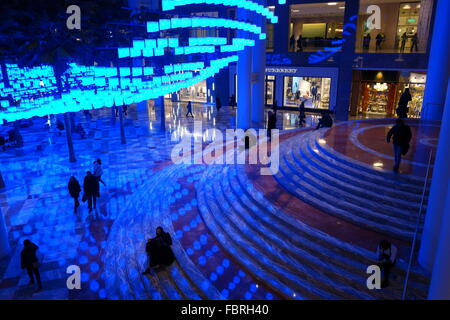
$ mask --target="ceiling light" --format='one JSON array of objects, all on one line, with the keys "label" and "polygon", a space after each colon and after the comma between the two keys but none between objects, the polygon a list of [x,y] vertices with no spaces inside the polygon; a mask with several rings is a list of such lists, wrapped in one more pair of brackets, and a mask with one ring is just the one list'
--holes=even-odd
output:
[{"label": "ceiling light", "polygon": [[337,5],[337,2],[331,2],[327,3],[330,7],[331,6]]}]

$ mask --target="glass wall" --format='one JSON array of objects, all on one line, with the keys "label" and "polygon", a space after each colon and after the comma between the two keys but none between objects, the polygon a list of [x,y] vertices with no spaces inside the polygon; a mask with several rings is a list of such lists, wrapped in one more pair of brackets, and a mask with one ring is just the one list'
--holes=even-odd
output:
[{"label": "glass wall", "polygon": [[[414,53],[418,52],[422,53],[426,51],[431,18],[433,9],[433,0],[426,0],[405,2],[401,0],[391,0],[387,1],[375,0],[360,0],[360,9],[357,28],[356,52],[380,52],[391,53],[395,52]],[[368,7],[374,5],[380,7],[380,25],[378,29],[368,29],[368,21],[373,12],[367,13]]]},{"label": "glass wall", "polygon": [[267,75],[266,77],[265,86],[265,104],[268,105],[273,105],[275,101],[275,76],[271,75]]},{"label": "glass wall", "polygon": [[397,106],[400,98],[405,89],[409,87],[412,98],[408,105],[409,108],[408,117],[413,118],[420,118],[422,108],[426,79],[426,74],[417,72],[400,73],[397,81],[384,81],[362,80],[359,85],[358,113],[370,117],[375,117],[379,118],[386,117],[390,117],[395,115]]},{"label": "glass wall", "polygon": [[301,102],[305,100],[305,107],[313,109],[329,109],[330,95],[330,90],[331,78],[309,77],[298,77],[286,76],[284,79],[284,106],[291,107],[298,107]]},{"label": "glass wall", "polygon": [[316,51],[325,47],[333,47],[333,41],[342,39],[345,6],[345,2],[331,2],[327,3],[296,4],[290,6],[290,19],[289,52]]},{"label": "glass wall", "polygon": [[180,101],[190,101],[195,102],[206,103],[207,101],[207,87],[206,80],[202,81],[189,87],[181,89],[179,93],[180,95]]}]

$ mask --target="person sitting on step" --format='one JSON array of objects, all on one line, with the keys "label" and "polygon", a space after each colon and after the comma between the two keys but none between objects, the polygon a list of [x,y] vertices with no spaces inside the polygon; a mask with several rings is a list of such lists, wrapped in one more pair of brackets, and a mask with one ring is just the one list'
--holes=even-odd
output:
[{"label": "person sitting on step", "polygon": [[165,232],[161,226],[156,229],[156,237],[149,239],[146,245],[146,251],[148,258],[149,263],[149,267],[142,274],[150,274],[152,269],[157,270],[165,266],[170,266],[174,262],[175,258],[174,254],[171,248],[172,243],[172,239],[169,233]]},{"label": "person sitting on step", "polygon": [[396,261],[397,255],[397,247],[386,240],[382,240],[379,244],[377,248],[378,265],[381,269],[382,277],[381,287],[384,288],[389,285],[389,276],[390,270],[394,265]]}]

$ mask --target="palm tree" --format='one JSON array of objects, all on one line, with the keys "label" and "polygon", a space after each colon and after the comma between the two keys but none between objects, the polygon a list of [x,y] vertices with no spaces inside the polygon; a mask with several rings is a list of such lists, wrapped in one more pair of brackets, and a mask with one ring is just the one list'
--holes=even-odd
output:
[{"label": "palm tree", "polygon": [[[67,15],[66,10],[73,2],[68,0],[47,1],[41,0],[11,0],[2,4],[0,10],[14,16],[16,20],[13,36],[15,40],[13,46],[6,46],[17,58],[20,66],[52,65],[57,89],[57,95],[61,96],[65,91],[65,74],[68,69],[68,63],[75,62],[87,65],[93,65],[95,57],[96,48],[110,41],[107,23],[115,19],[122,19],[126,17],[123,10],[119,10],[124,4],[125,0],[110,0],[82,1],[78,3],[81,9],[81,30],[69,30],[66,25]],[[70,162],[76,162],[71,133],[69,113],[65,113],[64,117]]]}]

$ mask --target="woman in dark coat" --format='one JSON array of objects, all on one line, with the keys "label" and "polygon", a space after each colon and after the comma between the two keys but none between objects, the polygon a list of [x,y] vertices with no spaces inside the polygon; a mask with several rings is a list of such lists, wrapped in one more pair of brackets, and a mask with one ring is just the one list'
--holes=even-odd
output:
[{"label": "woman in dark coat", "polygon": [[399,118],[407,118],[409,110],[408,105],[409,102],[412,101],[412,97],[410,93],[410,89],[408,88],[406,88],[404,92],[402,94],[399,101],[397,110],[397,114]]},{"label": "woman in dark coat", "polygon": [[38,251],[38,246],[29,240],[28,239],[23,242],[24,247],[21,253],[21,268],[27,270],[30,280],[30,285],[35,284],[35,278],[38,285],[38,290],[42,289],[40,274],[38,268],[38,260],[36,255],[37,249]]},{"label": "woman in dark coat", "polygon": [[99,188],[99,182],[97,178],[89,171],[88,170],[87,174],[84,179],[83,187],[85,196],[88,202],[88,206],[90,213],[92,210],[92,208],[96,209],[96,198],[100,196]]},{"label": "woman in dark coat", "polygon": [[80,206],[79,199],[79,195],[81,191],[81,187],[77,179],[73,176],[71,176],[68,185],[68,189],[71,196],[74,200],[74,212],[76,213],[79,206]]},{"label": "woman in dark coat", "polygon": [[168,266],[174,262],[175,258],[174,254],[171,248],[172,243],[172,239],[169,233],[165,232],[161,226],[156,229],[156,237],[149,239],[146,245],[146,252],[148,256],[149,262],[149,268],[143,273],[145,274],[150,273],[150,268],[157,268],[163,265]]}]

